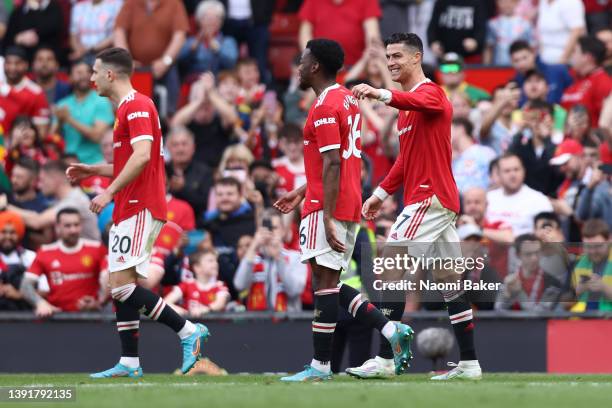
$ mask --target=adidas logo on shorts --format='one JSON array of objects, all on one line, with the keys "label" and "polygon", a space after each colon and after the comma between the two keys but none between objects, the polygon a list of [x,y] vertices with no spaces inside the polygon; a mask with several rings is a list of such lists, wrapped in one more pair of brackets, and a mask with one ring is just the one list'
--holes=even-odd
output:
[{"label": "adidas logo on shorts", "polygon": [[121,257],[117,258],[116,262],[119,263],[124,263],[126,262],[123,256],[119,256]]}]

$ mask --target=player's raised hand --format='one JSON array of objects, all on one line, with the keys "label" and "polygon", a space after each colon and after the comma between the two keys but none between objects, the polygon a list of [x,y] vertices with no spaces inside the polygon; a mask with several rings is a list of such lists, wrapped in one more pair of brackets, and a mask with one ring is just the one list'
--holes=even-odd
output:
[{"label": "player's raised hand", "polygon": [[336,231],[336,227],[333,218],[324,218],[324,225],[326,236],[327,241],[330,246],[334,251],[343,253],[346,249],[344,244],[337,238]]},{"label": "player's raised hand", "polygon": [[287,214],[294,210],[299,204],[302,200],[303,196],[300,190],[301,189],[297,189],[287,193],[277,200],[272,206],[284,214]]},{"label": "player's raised hand", "polygon": [[96,214],[99,214],[112,200],[112,195],[105,190],[104,192],[98,195],[91,200],[90,206],[90,210]]},{"label": "player's raised hand", "polygon": [[380,90],[372,87],[372,86],[365,84],[358,84],[352,88],[353,95],[359,99],[369,98],[374,99],[379,99],[380,95]]},{"label": "player's raised hand", "polygon": [[379,198],[373,195],[365,201],[362,207],[362,214],[366,220],[371,220],[375,219],[378,215],[380,211],[383,201]]},{"label": "player's raised hand", "polygon": [[95,170],[93,166],[82,163],[75,163],[70,165],[66,171],[66,175],[68,179],[71,183],[77,182],[85,178],[95,175]]}]

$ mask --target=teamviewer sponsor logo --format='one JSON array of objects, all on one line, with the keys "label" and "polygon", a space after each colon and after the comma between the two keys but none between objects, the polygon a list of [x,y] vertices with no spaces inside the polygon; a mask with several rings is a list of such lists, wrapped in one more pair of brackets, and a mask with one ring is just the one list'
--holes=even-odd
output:
[{"label": "teamviewer sponsor logo", "polygon": [[330,117],[328,118],[323,118],[315,121],[314,124],[315,128],[316,128],[321,125],[335,124],[336,122],[335,118],[334,117]]},{"label": "teamviewer sponsor logo", "polygon": [[145,111],[137,111],[139,112],[135,112],[128,114],[127,118],[129,122],[130,121],[136,118],[149,118],[149,112]]}]

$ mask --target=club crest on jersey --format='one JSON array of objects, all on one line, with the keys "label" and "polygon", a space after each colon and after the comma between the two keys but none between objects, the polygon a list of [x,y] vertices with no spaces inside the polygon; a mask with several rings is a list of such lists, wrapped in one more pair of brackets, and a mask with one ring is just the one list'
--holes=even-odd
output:
[{"label": "club crest on jersey", "polygon": [[319,119],[314,122],[314,127],[316,128],[321,125],[335,124],[336,123],[336,119],[334,117],[330,117],[328,118],[323,118]]},{"label": "club crest on jersey", "polygon": [[130,121],[136,118],[149,118],[149,112],[145,111],[136,111],[138,112],[133,112],[129,114],[128,113],[127,120]]},{"label": "club crest on jersey", "polygon": [[91,267],[93,264],[93,258],[89,255],[85,255],[81,258],[81,262],[84,267]]}]

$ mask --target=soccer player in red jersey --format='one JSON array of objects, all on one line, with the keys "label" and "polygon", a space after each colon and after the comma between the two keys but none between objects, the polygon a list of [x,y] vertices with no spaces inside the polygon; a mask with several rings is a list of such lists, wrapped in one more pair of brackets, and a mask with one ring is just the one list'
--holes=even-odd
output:
[{"label": "soccer player in red jersey", "polygon": [[[81,238],[81,216],[77,209],[66,207],[57,212],[56,218],[58,241],[41,247],[38,251],[34,260],[27,270],[21,288],[25,299],[35,308],[35,312],[38,317],[48,317],[56,312],[65,311],[69,312],[93,310],[99,309],[100,303],[103,299],[100,290],[102,282],[107,279],[106,268],[106,248],[99,242]],[[46,277],[49,285],[50,292],[43,299],[36,291],[35,286],[42,274]]]},{"label": "soccer player in red jersey", "polygon": [[312,87],[317,97],[310,110],[304,130],[304,153],[306,185],[290,192],[277,201],[274,206],[282,212],[289,213],[304,199],[301,224],[299,230],[303,262],[309,262],[312,267],[315,303],[314,320],[312,324],[314,359],[302,372],[280,379],[284,381],[316,381],[331,379],[330,363],[334,330],[337,322],[339,305],[348,309],[355,317],[380,330],[396,350],[396,368],[399,375],[407,367],[410,357],[410,340],[413,332],[408,326],[392,323],[379,311],[368,302],[361,299],[360,293],[347,285],[339,284],[339,276],[342,268],[347,268],[354,248],[359,223],[361,219],[361,166],[360,135],[361,123],[358,102],[349,90],[336,83],[336,74],[343,65],[344,53],[338,42],[326,39],[317,39],[309,41],[301,57],[299,68],[300,87],[304,90]]},{"label": "soccer player in red jersey", "polygon": [[[400,152],[390,172],[363,205],[362,213],[366,219],[375,219],[385,198],[403,186],[405,207],[392,227],[383,256],[389,256],[407,249],[408,255],[419,257],[431,249],[435,249],[442,258],[457,258],[461,256],[455,223],[459,210],[459,194],[451,171],[451,142],[450,131],[452,115],[452,107],[443,90],[424,76],[422,68],[423,45],[421,39],[414,33],[396,33],[385,42],[389,69],[393,80],[401,84],[402,90],[376,89],[364,83],[353,87],[355,97],[376,99],[400,110],[398,121],[398,136],[400,140]],[[452,290],[442,291],[462,357],[457,367],[445,374],[432,379],[445,380],[455,378],[480,379],[482,375],[474,347],[472,313],[471,305],[463,290]],[[459,281],[460,275],[447,270],[433,270],[436,282],[455,283]],[[399,320],[404,312],[404,300],[386,304],[386,308],[392,309],[391,320]],[[389,358],[390,354],[382,342],[381,353],[383,358]],[[396,272],[405,272],[399,270],[390,272],[398,279]]]},{"label": "soccer player in red jersey", "polygon": [[67,170],[67,177],[74,182],[93,175],[112,177],[113,180],[107,189],[92,200],[90,209],[97,214],[114,199],[113,224],[109,232],[109,264],[111,292],[116,309],[117,324],[122,346],[122,357],[116,366],[100,373],[92,374],[92,378],[124,377],[142,377],[142,371],[138,357],[137,342],[140,313],[171,327],[180,337],[183,350],[182,372],[187,373],[201,356],[201,344],[209,335],[207,327],[200,324],[196,325],[180,316],[157,295],[144,287],[135,285],[138,277],[147,278],[153,244],[167,218],[165,175],[161,128],[157,111],[151,99],[135,91],[130,82],[133,66],[133,59],[127,50],[119,48],[109,48],[97,54],[93,70],[92,79],[99,94],[110,98],[117,106],[113,138],[113,164],[90,165],[74,164]]}]

